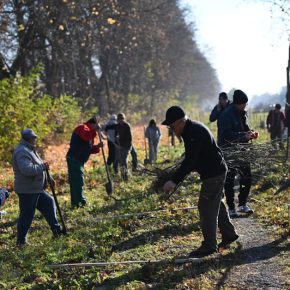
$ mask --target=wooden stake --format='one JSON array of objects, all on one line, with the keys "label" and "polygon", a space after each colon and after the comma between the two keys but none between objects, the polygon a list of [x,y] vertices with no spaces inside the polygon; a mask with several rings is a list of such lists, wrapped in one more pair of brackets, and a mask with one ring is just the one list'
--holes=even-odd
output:
[{"label": "wooden stake", "polygon": [[97,267],[112,266],[119,265],[140,264],[152,264],[171,263],[175,264],[194,263],[198,263],[202,261],[204,259],[200,258],[185,258],[183,259],[176,259],[172,261],[168,260],[142,260],[130,261],[110,262],[101,262],[81,263],[76,263],[58,264],[54,264],[46,265],[47,267],[54,268],[62,268],[83,267]]},{"label": "wooden stake", "polygon": [[135,213],[131,213],[122,215],[118,215],[103,217],[96,218],[96,221],[108,220],[115,219],[125,219],[131,217],[138,217],[155,213],[158,213],[170,211],[181,211],[192,210],[197,209],[197,206],[193,206],[193,207],[180,208],[170,209],[165,209],[157,210]]}]

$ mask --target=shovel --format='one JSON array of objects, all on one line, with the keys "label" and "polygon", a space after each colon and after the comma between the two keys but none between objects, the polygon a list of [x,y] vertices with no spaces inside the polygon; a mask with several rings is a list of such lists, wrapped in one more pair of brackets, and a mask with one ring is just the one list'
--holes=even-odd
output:
[{"label": "shovel", "polygon": [[145,134],[146,130],[144,125],[144,138],[145,150],[145,154],[144,165],[150,164],[150,160],[148,159],[147,150],[147,144]]},{"label": "shovel", "polygon": [[67,232],[67,230],[64,221],[59,204],[57,199],[53,182],[48,169],[46,169],[46,171],[48,182],[50,186],[56,206],[61,222],[62,226],[62,231],[65,235]]},{"label": "shovel", "polygon": [[[106,191],[109,196],[113,193],[113,183],[110,177],[108,166],[106,161],[105,152],[104,154],[104,149],[105,148],[101,147],[102,154],[106,170],[108,181],[105,185]],[[102,141],[102,137],[100,131],[101,130],[97,130],[100,142]]]}]

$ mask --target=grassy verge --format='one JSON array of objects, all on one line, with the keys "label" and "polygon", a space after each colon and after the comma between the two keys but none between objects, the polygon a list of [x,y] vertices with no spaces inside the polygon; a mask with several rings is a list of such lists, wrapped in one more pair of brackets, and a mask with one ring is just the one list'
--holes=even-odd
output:
[{"label": "grassy verge", "polygon": [[[1,269],[0,274],[0,289],[95,289],[101,285],[106,289],[213,289],[226,270],[225,266],[214,258],[209,258],[198,266],[189,264],[181,266],[175,266],[169,263],[154,265],[122,265],[99,268],[76,268],[52,269],[45,265],[59,263],[73,263],[101,261],[148,260],[162,259],[169,260],[186,255],[201,242],[197,211],[173,211],[172,208],[196,205],[199,184],[194,176],[190,176],[178,192],[169,201],[162,201],[157,194],[150,192],[151,177],[137,172],[130,178],[130,182],[122,182],[118,176],[114,177],[115,190],[114,196],[125,200],[117,202],[107,196],[104,186],[105,178],[104,167],[86,167],[86,193],[89,203],[87,207],[74,210],[70,209],[69,190],[64,172],[54,172],[54,176],[57,181],[57,191],[59,200],[69,231],[69,235],[53,240],[47,225],[42,217],[37,214],[29,235],[30,246],[20,249],[15,246],[16,224],[18,213],[18,202],[16,194],[12,194],[4,208],[7,212],[0,224],[0,233],[1,237],[0,252]],[[289,177],[289,165],[271,165],[264,178],[257,181],[253,188],[252,198],[257,218],[274,227],[277,235],[283,235],[287,232],[289,224],[287,205],[289,201],[289,189],[276,195],[273,194],[283,180]],[[159,208],[169,209],[161,214],[154,214],[142,217],[99,221],[99,217],[154,210]],[[176,152],[171,148],[161,147],[160,160],[176,158],[183,150],[182,145],[177,145]],[[0,173],[2,186],[12,185],[12,172],[1,169]]]}]

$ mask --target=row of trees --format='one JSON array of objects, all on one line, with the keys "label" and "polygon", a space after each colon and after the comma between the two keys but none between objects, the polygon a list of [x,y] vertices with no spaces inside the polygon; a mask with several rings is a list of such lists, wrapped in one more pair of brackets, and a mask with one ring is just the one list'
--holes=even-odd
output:
[{"label": "row of trees", "polygon": [[194,39],[194,25],[185,23],[184,12],[179,8],[177,0],[85,0],[80,1],[64,0],[3,0],[0,4],[0,39],[1,43],[0,60],[0,80],[18,74],[25,75],[35,66],[41,63],[44,69],[41,78],[44,92],[55,97],[66,94],[78,98],[83,108],[97,107],[100,114],[116,112],[120,110],[138,112],[138,116],[164,112],[164,103],[180,102],[184,105],[215,97],[221,88],[214,70],[199,50]]}]

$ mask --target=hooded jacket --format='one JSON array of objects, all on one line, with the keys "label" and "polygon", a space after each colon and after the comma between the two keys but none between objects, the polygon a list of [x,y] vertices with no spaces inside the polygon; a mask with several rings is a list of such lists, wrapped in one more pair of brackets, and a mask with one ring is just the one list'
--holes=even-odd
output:
[{"label": "hooded jacket", "polygon": [[41,193],[45,192],[44,188],[46,183],[46,174],[43,160],[40,157],[35,150],[35,146],[26,141],[21,139],[20,143],[14,151],[13,154],[13,162],[12,162],[14,174],[14,191],[17,193]]}]

